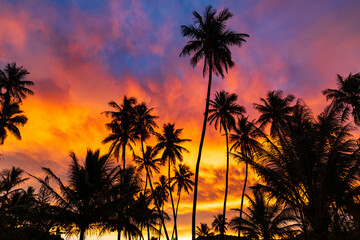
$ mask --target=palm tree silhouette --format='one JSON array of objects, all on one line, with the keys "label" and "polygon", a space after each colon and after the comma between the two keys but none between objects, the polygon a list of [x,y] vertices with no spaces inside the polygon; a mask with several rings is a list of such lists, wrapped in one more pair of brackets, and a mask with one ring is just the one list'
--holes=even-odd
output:
[{"label": "palm tree silhouette", "polygon": [[[281,209],[281,207],[277,201],[273,205],[263,188],[255,187],[252,188],[253,194],[253,198],[246,196],[250,204],[245,213],[244,211],[245,218],[239,217],[235,217],[230,221],[230,225],[233,230],[242,230],[246,236],[258,239],[270,240],[282,238],[290,235],[294,236],[297,232],[298,224],[296,224],[297,220],[290,208]],[[234,210],[241,211],[240,209],[236,209]]]},{"label": "palm tree silhouette", "polygon": [[85,239],[85,232],[90,228],[92,224],[100,221],[101,217],[104,212],[104,197],[109,194],[118,176],[118,167],[113,167],[109,161],[107,155],[101,156],[99,150],[93,152],[88,148],[84,166],[80,165],[75,153],[71,152],[70,156],[72,160],[68,174],[69,180],[69,184],[65,185],[58,176],[57,176],[48,168],[43,168],[46,174],[58,184],[60,191],[56,191],[46,180],[35,177],[49,192],[53,199],[55,204],[54,208],[56,209],[57,213],[54,217],[59,223],[66,225],[69,232],[73,232],[74,227],[78,228],[80,233],[79,238],[81,240]]},{"label": "palm tree silhouette", "polygon": [[196,228],[196,235],[198,235],[198,237],[206,237],[213,236],[214,234],[211,230],[209,226],[205,223],[204,225],[204,223],[200,223],[200,228],[198,225]]},{"label": "palm tree silhouette", "polygon": [[112,133],[107,136],[101,143],[105,144],[112,141],[109,152],[109,157],[113,151],[117,160],[119,158],[120,150],[122,154],[123,168],[125,170],[126,148],[128,148],[133,151],[133,146],[138,138],[138,135],[134,123],[135,116],[135,112],[134,107],[137,101],[136,99],[132,97],[128,98],[124,96],[122,104],[120,105],[113,101],[109,102],[109,106],[115,109],[115,111],[106,111],[104,112],[106,116],[110,116],[113,120],[111,122],[106,124],[106,126]]},{"label": "palm tree silhouette", "polygon": [[23,178],[22,176],[24,172],[21,168],[12,167],[11,170],[6,170],[8,169],[3,170],[0,174],[0,194],[2,194],[2,197],[7,197],[5,196],[13,191],[16,191],[15,187],[25,182],[29,178]]},{"label": "palm tree silhouette", "polygon": [[280,129],[286,126],[286,118],[291,114],[292,110],[291,103],[294,99],[294,95],[288,95],[285,97],[282,96],[283,92],[279,90],[275,91],[268,91],[266,99],[262,98],[260,99],[263,104],[254,104],[254,106],[261,114],[258,120],[261,129],[265,128],[270,122],[271,124],[270,133],[272,137],[277,136],[275,135],[280,135]]},{"label": "palm tree silhouette", "polygon": [[220,232],[221,236],[224,236],[225,232],[226,234],[227,229],[226,225],[228,224],[226,221],[226,217],[224,220],[224,216],[221,214],[216,215],[218,216],[214,216],[214,221],[212,223],[212,227],[215,231]]},{"label": "palm tree silhouette", "polygon": [[[306,105],[298,101],[287,120],[287,125],[282,128],[287,138],[282,141],[276,138],[272,140],[263,135],[267,147],[257,151],[258,157],[257,161],[241,157],[241,161],[247,161],[263,180],[265,188],[272,195],[292,208],[300,216],[305,236],[314,239],[328,239],[329,227],[333,217],[344,205],[345,199],[351,199],[355,190],[359,186],[356,182],[359,165],[359,147],[350,133],[352,128],[350,124],[343,124],[338,108],[333,105],[328,107],[315,119]],[[312,231],[307,233],[308,223]]]},{"label": "palm tree silhouette", "polygon": [[[25,77],[30,73],[22,66],[18,67],[15,62],[13,63],[8,63],[3,71],[0,69],[0,91],[4,101],[5,106],[6,105],[10,104],[12,98],[15,103],[22,103],[22,99],[29,95],[34,95],[33,91],[32,91],[26,87],[31,86],[35,83],[31,82],[33,81],[25,80]],[[6,91],[3,93],[3,89]]]},{"label": "palm tree silhouette", "polygon": [[[182,129],[175,129],[175,124],[169,124],[164,124],[163,129],[163,134],[156,133],[158,142],[154,149],[157,151],[163,150],[162,156],[161,158],[164,162],[168,160],[168,179],[171,179],[171,164],[175,165],[177,160],[183,161],[182,152],[188,152],[188,150],[180,145],[181,144],[192,140],[188,139],[181,139],[180,136],[182,132]],[[170,198],[171,200],[174,219],[175,238],[178,239],[177,231],[177,227],[175,215],[175,208],[173,199],[172,194],[172,190],[170,192]],[[169,180],[169,189],[171,190],[171,182]]]},{"label": "palm tree silhouette", "polygon": [[21,140],[21,136],[20,131],[17,126],[24,126],[27,121],[27,117],[21,113],[24,111],[20,110],[19,105],[15,103],[11,103],[13,104],[2,104],[2,107],[0,111],[0,144],[3,144],[8,135],[7,133],[8,131],[14,135],[17,139]]},{"label": "palm tree silhouette", "polygon": [[[215,99],[210,101],[209,118],[210,126],[213,122],[216,130],[219,126],[221,133],[221,129],[225,130],[226,144],[226,154],[227,158],[226,165],[226,178],[225,189],[223,211],[223,215],[226,219],[226,208],[228,189],[229,162],[229,152],[228,135],[230,130],[234,127],[236,122],[235,117],[239,115],[242,115],[245,111],[244,107],[241,106],[236,103],[237,99],[237,95],[233,93],[231,94],[225,91],[215,92]],[[223,235],[221,238],[223,239]]]},{"label": "palm tree silhouette", "polygon": [[[253,156],[257,151],[257,150],[261,148],[261,144],[255,139],[260,136],[259,132],[260,130],[256,128],[254,121],[248,121],[248,117],[242,117],[238,119],[236,127],[233,129],[235,133],[230,135],[230,140],[233,144],[231,149],[240,152],[237,154],[240,154],[246,158],[253,160]],[[241,200],[240,211],[240,219],[242,219],[243,205],[247,181],[248,173],[248,164],[249,163],[245,162],[245,176],[244,183]],[[241,220],[239,224],[238,235],[239,240],[240,238]]]},{"label": "palm tree silhouette", "polygon": [[348,77],[344,80],[342,76],[338,75],[337,81],[338,89],[327,89],[322,92],[326,97],[327,100],[332,100],[333,104],[340,107],[343,113],[342,115],[342,119],[346,120],[351,110],[352,117],[353,115],[354,123],[358,126],[360,126],[360,73],[352,75],[351,72]]},{"label": "palm tree silhouette", "polygon": [[184,164],[179,164],[177,169],[176,167],[175,170],[175,175],[172,179],[172,188],[177,187],[177,201],[174,218],[177,219],[178,212],[181,194],[182,190],[184,190],[188,195],[193,189],[194,182],[191,179],[192,175],[195,175],[190,171],[190,167]]},{"label": "palm tree silhouette", "polygon": [[206,125],[208,117],[208,113],[212,78],[212,74],[219,75],[224,77],[224,69],[227,73],[229,67],[230,68],[234,66],[231,56],[231,51],[229,50],[229,46],[238,46],[240,47],[243,42],[246,42],[245,38],[250,36],[248,34],[238,33],[231,31],[226,28],[226,22],[232,17],[232,13],[226,8],[222,10],[216,15],[216,10],[211,7],[213,6],[208,6],[205,10],[203,17],[196,11],[193,12],[194,18],[193,24],[188,26],[182,25],[181,28],[183,36],[191,39],[186,44],[179,56],[194,54],[191,59],[191,64],[194,68],[200,60],[204,58],[203,77],[208,72],[209,77],[208,84],[205,111],[201,138],[195,173],[195,182],[193,208],[192,225],[192,239],[195,240],[196,211],[197,193],[198,179],[202,148],[206,130]]}]

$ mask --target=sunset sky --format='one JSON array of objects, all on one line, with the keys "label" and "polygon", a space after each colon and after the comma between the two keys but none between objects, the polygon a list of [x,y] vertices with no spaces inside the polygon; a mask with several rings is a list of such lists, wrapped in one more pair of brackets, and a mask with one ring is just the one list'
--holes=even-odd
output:
[{"label": "sunset sky", "polygon": [[[101,141],[109,134],[104,125],[108,121],[102,112],[110,109],[107,104],[111,100],[120,102],[124,95],[133,96],[155,108],[155,113],[159,116],[158,125],[170,122],[183,129],[183,137],[193,139],[184,146],[191,152],[184,155],[184,160],[194,171],[205,105],[207,79],[202,77],[202,64],[195,68],[191,67],[189,57],[178,57],[187,40],[181,36],[180,26],[192,24],[194,10],[202,13],[208,4],[219,10],[227,6],[235,16],[227,23],[230,30],[251,35],[241,48],[231,48],[235,65],[223,79],[214,77],[212,88],[212,99],[215,91],[224,90],[238,94],[239,104],[244,105],[251,120],[258,116],[253,106],[267,91],[280,89],[287,93],[303,99],[316,114],[325,106],[326,101],[321,93],[322,89],[335,87],[336,74],[344,75],[360,72],[360,1],[183,1],[158,1],[86,0],[76,1],[64,0],[52,1],[28,0],[24,1],[0,0],[0,66],[2,70],[7,62],[15,62],[23,66],[31,73],[27,78],[35,83],[32,89],[36,94],[25,99],[22,108],[29,120],[21,130],[22,141],[9,136],[1,147],[0,169],[18,166],[37,176],[43,176],[41,167],[49,167],[65,180],[70,159],[69,153],[72,149],[83,162],[87,148],[95,149],[100,148],[103,155],[109,149],[109,145],[102,145]],[[225,138],[210,125],[206,135],[200,171],[199,196],[197,224],[201,222],[211,224],[214,216],[222,211],[226,157]],[[243,166],[231,161],[228,205],[228,220],[233,214],[230,209],[239,207],[244,174]],[[179,217],[181,239],[189,239],[191,226],[192,195],[183,197],[180,204]],[[256,182],[255,175],[251,173],[249,186]],[[28,180],[29,184],[36,185],[35,180]],[[111,235],[102,238],[112,239]]]}]

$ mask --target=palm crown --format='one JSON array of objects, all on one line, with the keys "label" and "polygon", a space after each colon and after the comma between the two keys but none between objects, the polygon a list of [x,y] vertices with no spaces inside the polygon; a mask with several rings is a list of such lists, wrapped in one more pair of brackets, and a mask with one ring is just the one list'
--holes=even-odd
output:
[{"label": "palm crown", "polygon": [[211,125],[214,122],[216,130],[219,126],[221,132],[221,128],[226,131],[230,130],[234,127],[236,122],[235,117],[237,115],[241,115],[245,112],[245,108],[241,106],[236,103],[237,99],[237,95],[233,93],[229,93],[224,91],[220,91],[215,93],[215,100],[210,100],[210,104],[211,108],[209,111],[210,115],[208,119]]},{"label": "palm crown", "polygon": [[4,103],[0,112],[0,144],[3,144],[8,134],[7,133],[8,131],[12,133],[16,138],[20,140],[21,139],[21,135],[18,126],[24,126],[27,121],[27,117],[21,114],[24,112],[20,109],[18,104],[14,103],[13,103],[9,105]]},{"label": "palm crown", "polygon": [[[0,85],[1,93],[4,97],[5,101],[9,104],[10,102],[10,98],[13,98],[16,103],[21,103],[23,98],[24,98],[28,95],[34,95],[33,91],[32,91],[26,87],[35,84],[31,81],[23,79],[30,73],[24,68],[16,66],[16,63],[8,63],[4,71],[0,70]],[[2,89],[5,89],[5,93],[2,93]]]},{"label": "palm crown", "polygon": [[224,68],[227,73],[228,68],[234,67],[234,63],[232,60],[231,51],[229,50],[229,46],[238,46],[240,47],[243,42],[246,42],[245,37],[249,37],[249,34],[240,33],[236,33],[227,29],[226,28],[226,22],[233,16],[229,9],[225,8],[216,15],[216,10],[211,7],[213,6],[208,6],[205,10],[203,17],[196,11],[193,12],[194,18],[194,23],[188,26],[182,25],[181,28],[183,36],[193,39],[187,42],[179,56],[194,54],[191,59],[192,66],[195,67],[200,60],[204,58],[203,74],[205,77],[206,72],[210,70],[216,74],[224,77]]},{"label": "palm crown", "polygon": [[327,89],[322,92],[326,97],[327,100],[332,100],[332,103],[339,107],[343,110],[342,119],[346,119],[350,111],[351,111],[356,125],[360,126],[360,73],[352,75],[351,72],[348,77],[344,80],[342,76],[338,75],[337,81],[338,89]]}]

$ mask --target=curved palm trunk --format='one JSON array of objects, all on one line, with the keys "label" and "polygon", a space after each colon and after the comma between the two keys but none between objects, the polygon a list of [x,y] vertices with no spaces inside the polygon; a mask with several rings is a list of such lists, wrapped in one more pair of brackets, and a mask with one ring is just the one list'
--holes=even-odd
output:
[{"label": "curved palm trunk", "polygon": [[[197,195],[198,185],[198,179],[200,163],[202,150],[206,129],[207,120],[208,116],[209,104],[211,88],[212,76],[212,64],[209,64],[209,77],[207,93],[205,111],[203,124],[202,133],[200,141],[198,156],[196,164],[195,174],[194,193],[193,202],[192,223],[192,240],[195,240],[196,236],[195,236],[196,216]],[[209,59],[212,59],[211,55]]]},{"label": "curved palm trunk", "polygon": [[[171,240],[169,238],[165,224],[165,222],[164,218],[161,213],[161,208],[159,206],[157,201],[154,201],[156,207],[161,219],[164,230],[166,237],[167,240]],[[149,180],[149,183],[152,194],[154,193],[154,189],[153,188],[151,179],[149,173],[147,166],[146,168],[146,172],[148,176]]]},{"label": "curved palm trunk", "polygon": [[[223,222],[224,226],[223,227],[225,228],[226,209],[227,198],[228,190],[228,184],[229,166],[229,153],[228,136],[228,131],[225,125],[224,128],[226,137],[226,141],[227,159],[226,177],[225,192],[224,200],[223,213]],[[221,234],[221,240],[225,239],[224,238],[224,231],[222,231]]]},{"label": "curved palm trunk", "polygon": [[[180,200],[180,196],[181,192],[179,192],[178,194],[177,205],[176,203],[175,217],[173,218],[177,219],[178,209],[179,204]],[[174,230],[175,230],[174,228],[172,235],[172,238],[174,234]]]},{"label": "curved palm trunk", "polygon": [[144,195],[145,193],[147,188],[148,182],[148,178],[146,174],[146,178],[144,190]]},{"label": "curved palm trunk", "polygon": [[238,236],[239,240],[240,240],[240,234],[241,224],[242,216],[243,208],[243,204],[245,193],[247,181],[248,173],[248,163],[246,163],[246,169],[244,183],[242,194],[241,202],[240,211],[240,220],[239,227]]},{"label": "curved palm trunk", "polygon": [[173,199],[172,195],[171,186],[171,180],[170,182],[171,176],[171,160],[169,157],[168,162],[169,160],[168,169],[168,177],[170,197],[172,206],[174,222],[174,228],[173,228],[175,231],[175,238],[176,240],[178,239],[177,230],[177,226],[175,214],[175,208]]}]

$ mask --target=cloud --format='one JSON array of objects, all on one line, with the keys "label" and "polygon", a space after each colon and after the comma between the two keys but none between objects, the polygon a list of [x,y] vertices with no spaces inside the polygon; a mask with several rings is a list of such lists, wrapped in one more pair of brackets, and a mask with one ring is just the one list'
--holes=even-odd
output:
[{"label": "cloud", "polygon": [[[50,1],[31,0],[24,3],[9,1],[2,2],[0,10],[0,68],[8,62],[14,61],[31,71],[28,79],[34,81],[34,95],[27,98],[21,106],[30,121],[21,129],[22,138],[21,142],[9,135],[2,147],[3,160],[1,169],[17,165],[34,174],[41,174],[40,166],[46,166],[56,169],[61,176],[65,176],[69,160],[68,154],[71,149],[81,158],[85,156],[87,146],[93,149],[100,148],[104,154],[109,146],[100,143],[108,134],[104,124],[110,120],[100,113],[110,108],[106,104],[112,100],[121,101],[123,95],[136,96],[140,102],[145,101],[158,117],[159,132],[164,122],[175,123],[177,128],[183,128],[183,137],[193,141],[184,145],[191,152],[184,155],[184,161],[194,169],[197,156],[206,98],[207,77],[203,78],[201,62],[195,69],[189,65],[190,57],[178,57],[181,50],[187,40],[181,36],[180,25],[192,23],[192,10],[202,12],[208,2],[161,1],[155,4],[144,1]],[[327,4],[309,1],[302,2],[284,1],[236,3],[228,1],[212,1],[217,10],[227,6],[235,15],[229,22],[229,27],[235,31],[251,34],[241,48],[231,47],[232,55],[236,64],[223,79],[213,77],[212,98],[215,91],[224,90],[238,94],[240,104],[246,107],[250,119],[254,119],[259,115],[252,106],[270,90],[282,89],[285,94],[292,94],[303,99],[317,114],[327,104],[320,91],[326,88],[335,87],[336,74],[358,73],[360,32],[358,26],[360,19],[358,12],[359,5],[358,1],[331,1]],[[204,222],[211,223],[213,215],[221,212],[223,202],[225,166],[225,138],[212,126],[208,125],[200,168],[199,198],[197,223]],[[228,209],[238,207],[243,183],[244,167],[231,161]],[[189,221],[192,208],[192,195],[183,195],[180,205],[180,226],[183,236],[189,233]],[[256,175],[251,172],[249,176],[249,186],[257,181]],[[234,214],[229,210],[229,218]]]}]

